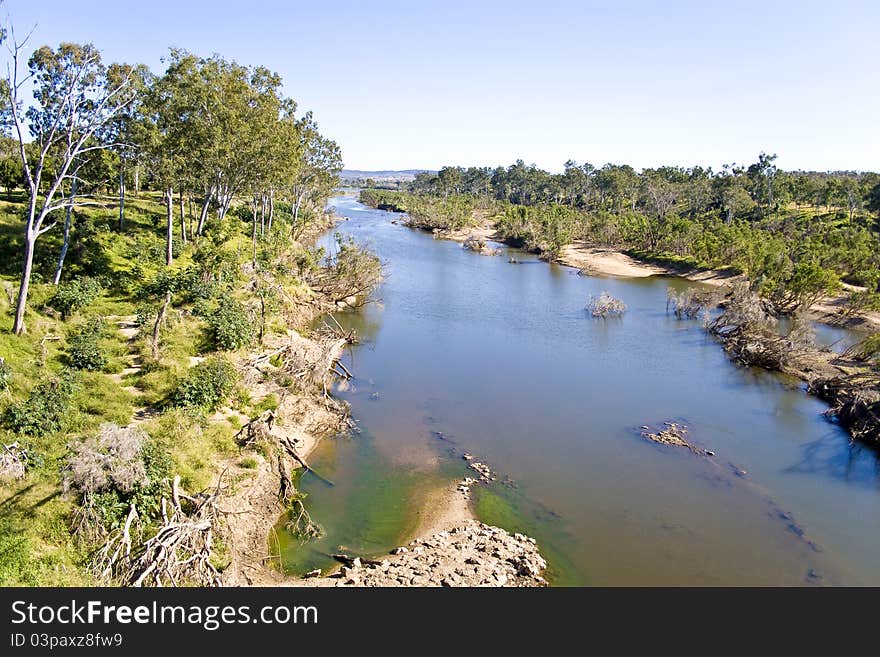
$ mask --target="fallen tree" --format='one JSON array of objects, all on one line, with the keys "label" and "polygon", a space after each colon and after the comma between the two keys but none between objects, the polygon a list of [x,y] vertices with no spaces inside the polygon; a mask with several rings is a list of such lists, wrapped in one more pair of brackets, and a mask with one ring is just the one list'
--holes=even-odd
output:
[{"label": "fallen tree", "polygon": [[725,302],[723,312],[713,319],[707,319],[706,329],[723,344],[726,351],[737,361],[748,366],[761,367],[765,369],[795,373],[800,373],[804,357],[816,354],[818,350],[810,321],[799,313],[792,317],[790,331],[785,335],[780,335],[778,321],[772,314],[766,302],[744,284],[739,284],[732,291]]},{"label": "fallen tree", "polygon": [[[123,527],[113,532],[93,557],[90,569],[100,580],[114,581],[127,586],[179,586],[183,585],[220,586],[220,573],[212,562],[214,526],[222,512],[216,504],[222,492],[222,475],[213,491],[200,493],[194,496],[187,495],[180,487],[180,477],[176,475],[171,486],[170,499],[162,497],[161,506],[162,521],[153,535],[133,547],[132,526],[139,520],[136,508],[132,504]],[[190,508],[184,510],[184,503]]]},{"label": "fallen tree", "polygon": [[831,407],[825,414],[834,418],[852,434],[853,438],[869,444],[880,447],[880,375],[875,372],[861,372],[845,376],[830,378],[821,378],[810,382],[808,391],[829,403]]}]

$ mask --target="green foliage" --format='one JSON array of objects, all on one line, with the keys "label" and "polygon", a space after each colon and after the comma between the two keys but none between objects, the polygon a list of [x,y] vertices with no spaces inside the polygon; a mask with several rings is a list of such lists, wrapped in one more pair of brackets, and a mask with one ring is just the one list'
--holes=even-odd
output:
[{"label": "green foliage", "polygon": [[135,313],[135,325],[140,328],[148,325],[155,321],[157,313],[157,310],[154,304],[146,303],[141,303],[137,305]]},{"label": "green foliage", "polygon": [[0,392],[8,390],[13,374],[11,366],[0,356]]},{"label": "green foliage", "polygon": [[173,462],[168,451],[139,428],[133,427],[121,428],[113,423],[102,427],[98,435],[76,446],[67,459],[64,471],[65,486],[76,490],[80,493],[82,504],[106,531],[122,524],[132,503],[143,520],[160,517],[162,495],[167,493],[167,480],[172,472]]},{"label": "green foliage", "polygon": [[64,370],[60,375],[47,379],[36,386],[24,401],[11,404],[6,408],[2,418],[3,426],[16,433],[36,437],[42,437],[63,430],[71,399],[78,388],[79,378],[73,370]]},{"label": "green foliage", "polygon": [[95,279],[88,277],[81,277],[59,284],[55,293],[48,301],[48,305],[58,311],[64,319],[84,307],[94,302],[102,291],[102,285]]},{"label": "green foliage", "polygon": [[32,545],[27,535],[7,517],[0,516],[0,586],[9,586],[18,585],[37,586],[37,581],[30,563],[30,556],[32,552]]},{"label": "green foliage", "polygon": [[75,369],[94,371],[102,370],[108,364],[108,355],[99,342],[105,328],[104,320],[100,318],[91,318],[82,325],[73,331],[68,339],[68,355],[70,366]]},{"label": "green foliage", "polygon": [[254,334],[253,320],[245,307],[239,302],[229,297],[223,297],[216,309],[209,313],[206,318],[209,328],[209,333],[214,344],[219,349],[232,351],[248,344],[253,340]]},{"label": "green foliage", "polygon": [[177,383],[168,400],[168,406],[178,408],[208,412],[213,412],[229,398],[233,391],[238,380],[238,375],[234,367],[227,359],[217,356],[208,358],[189,369],[185,376]]}]

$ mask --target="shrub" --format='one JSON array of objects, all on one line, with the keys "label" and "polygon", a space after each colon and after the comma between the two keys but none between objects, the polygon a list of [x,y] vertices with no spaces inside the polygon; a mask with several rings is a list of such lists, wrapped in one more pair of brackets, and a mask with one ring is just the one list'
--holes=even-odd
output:
[{"label": "shrub", "polygon": [[60,284],[52,297],[48,300],[48,305],[58,311],[64,319],[80,309],[92,303],[102,291],[102,287],[98,281],[92,278],[82,277]]},{"label": "shrub", "polygon": [[13,373],[11,368],[1,356],[0,359],[0,391],[4,391],[8,389]]},{"label": "shrub", "polygon": [[172,407],[211,412],[215,410],[227,400],[233,391],[238,378],[236,370],[229,361],[221,357],[211,357],[190,368],[186,376],[179,381],[169,397],[168,405]]},{"label": "shrub", "polygon": [[157,312],[153,304],[147,303],[140,303],[137,307],[135,313],[135,325],[139,328],[152,324],[155,320]]},{"label": "shrub", "polygon": [[91,318],[72,333],[68,340],[68,355],[71,368],[92,371],[100,371],[107,365],[108,357],[105,351],[98,342],[104,330],[104,321],[99,318]]},{"label": "shrub", "polygon": [[603,291],[599,296],[592,296],[589,298],[585,308],[594,317],[601,317],[601,318],[622,316],[626,310],[626,304],[620,300]]},{"label": "shrub", "polygon": [[169,454],[138,427],[120,427],[114,424],[103,425],[95,437],[76,446],[66,462],[64,477],[65,490],[75,489],[92,515],[82,517],[88,521],[95,519],[106,530],[120,524],[133,503],[141,517],[152,518],[159,516],[162,495],[165,491],[164,483],[171,471],[172,463]]},{"label": "shrub", "polygon": [[252,320],[244,305],[226,296],[214,311],[208,314],[207,319],[212,340],[217,348],[225,350],[234,350],[251,343],[254,333]]},{"label": "shrub", "polygon": [[0,586],[26,585],[33,586],[38,584],[32,567],[31,556],[34,552],[30,540],[24,532],[22,527],[15,526],[9,518],[0,516]]},{"label": "shrub", "polygon": [[73,395],[78,387],[78,378],[74,370],[65,370],[60,375],[42,382],[33,389],[27,399],[7,407],[2,417],[4,426],[15,433],[37,437],[48,435],[61,430]]}]

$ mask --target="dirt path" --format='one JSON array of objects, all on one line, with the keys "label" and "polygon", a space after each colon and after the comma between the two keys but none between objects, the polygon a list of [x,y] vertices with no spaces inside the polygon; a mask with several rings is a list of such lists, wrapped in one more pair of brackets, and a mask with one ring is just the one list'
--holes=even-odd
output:
[{"label": "dirt path", "polygon": [[[126,378],[139,374],[142,370],[141,356],[135,348],[135,344],[139,331],[136,321],[136,315],[128,316],[108,316],[108,320],[116,324],[118,333],[126,342],[128,346],[127,363],[125,368],[118,373],[109,374],[110,378],[121,388],[138,399],[143,397],[143,391],[136,387],[127,383]],[[136,425],[153,418],[160,414],[157,409],[143,405],[138,405],[134,407],[131,425]]]}]

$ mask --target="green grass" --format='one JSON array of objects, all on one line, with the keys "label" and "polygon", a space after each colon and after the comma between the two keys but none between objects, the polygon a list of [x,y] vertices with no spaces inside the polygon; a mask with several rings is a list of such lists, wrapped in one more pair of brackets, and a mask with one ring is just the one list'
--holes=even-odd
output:
[{"label": "green grass", "polygon": [[[12,372],[7,388],[0,390],[0,416],[8,405],[24,400],[39,383],[62,371],[68,364],[68,338],[91,317],[103,317],[106,325],[97,342],[108,361],[101,371],[80,371],[78,387],[69,403],[62,430],[37,438],[19,436],[0,424],[0,440],[24,442],[35,456],[23,481],[0,481],[0,585],[86,585],[94,583],[85,568],[91,546],[82,546],[71,531],[71,519],[77,498],[63,491],[61,474],[72,445],[95,434],[103,423],[129,424],[139,407],[155,407],[162,412],[139,425],[171,455],[174,473],[181,475],[183,488],[193,493],[215,485],[224,461],[241,467],[235,477],[248,477],[257,464],[255,457],[240,454],[234,438],[243,421],[236,412],[205,413],[194,410],[164,409],[170,394],[195,363],[215,353],[205,322],[184,288],[174,295],[161,331],[158,358],[154,360],[150,343],[151,323],[132,339],[118,333],[118,319],[136,316],[139,307],[147,302],[156,313],[162,300],[145,292],[144,286],[166,270],[164,209],[159,193],[146,193],[126,199],[126,230],[119,232],[116,204],[76,210],[72,240],[61,282],[87,276],[101,283],[101,291],[93,301],[64,319],[49,303],[57,288],[50,284],[61,243],[61,233],[56,229],[38,238],[26,318],[26,334],[12,335],[12,304],[18,290],[22,241],[21,193],[13,193],[14,203],[0,197],[0,344],[0,354]],[[250,237],[247,226],[232,211],[224,223],[210,225],[218,240],[204,239],[209,257],[232,259],[232,269],[220,293],[248,304],[253,296],[239,270],[239,264],[250,260]],[[304,248],[279,234],[261,248],[274,260],[266,265],[289,299],[308,300],[313,292],[291,272],[291,265]],[[255,401],[240,383],[226,406],[250,416],[279,405],[274,394]],[[196,266],[193,243],[175,246],[174,273]],[[289,327],[281,311],[268,317],[266,331],[284,333]],[[234,360],[251,347],[244,347],[227,355]],[[119,376],[125,368],[138,365],[142,369]]]}]

